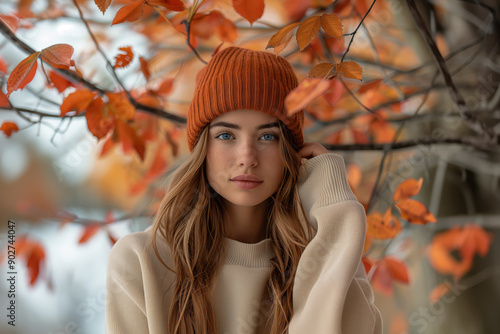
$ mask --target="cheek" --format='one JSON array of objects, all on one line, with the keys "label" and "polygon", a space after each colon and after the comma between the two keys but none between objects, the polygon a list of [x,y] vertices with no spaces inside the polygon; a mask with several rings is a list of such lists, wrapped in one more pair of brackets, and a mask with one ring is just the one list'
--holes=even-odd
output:
[{"label": "cheek", "polygon": [[212,150],[207,151],[206,164],[207,178],[210,185],[216,190],[227,180],[227,174],[225,166],[225,160],[223,159],[223,155],[219,154],[218,150]]}]

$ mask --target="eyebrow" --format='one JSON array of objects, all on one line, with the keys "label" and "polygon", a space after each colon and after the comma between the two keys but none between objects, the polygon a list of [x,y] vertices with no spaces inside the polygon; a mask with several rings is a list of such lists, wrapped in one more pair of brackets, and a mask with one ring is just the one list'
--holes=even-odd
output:
[{"label": "eyebrow", "polygon": [[[233,123],[223,122],[218,122],[210,125],[210,128],[217,127],[225,127],[234,129],[239,130],[241,130],[241,127],[238,125]],[[279,127],[279,123],[277,122],[272,122],[274,123],[263,124],[256,127],[257,130],[266,129],[268,128]]]}]

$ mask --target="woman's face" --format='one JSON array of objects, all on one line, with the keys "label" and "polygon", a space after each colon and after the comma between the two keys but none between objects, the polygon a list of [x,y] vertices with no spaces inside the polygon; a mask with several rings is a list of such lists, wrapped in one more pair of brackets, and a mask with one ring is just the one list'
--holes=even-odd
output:
[{"label": "woman's face", "polygon": [[278,119],[262,112],[251,110],[236,110],[221,115],[210,122],[206,167],[208,182],[215,191],[226,200],[237,206],[255,206],[265,201],[278,189],[284,174],[284,164],[281,157],[279,138],[280,133]]}]

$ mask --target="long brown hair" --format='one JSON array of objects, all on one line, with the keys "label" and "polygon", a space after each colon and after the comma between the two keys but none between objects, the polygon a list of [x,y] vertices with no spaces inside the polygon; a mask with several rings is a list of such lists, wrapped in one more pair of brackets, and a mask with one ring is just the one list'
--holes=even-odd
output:
[{"label": "long brown hair", "polygon": [[[155,217],[151,242],[157,257],[161,263],[176,274],[175,290],[168,314],[168,331],[173,334],[206,334],[217,333],[216,319],[212,301],[212,295],[218,272],[225,260],[224,238],[227,234],[223,223],[224,211],[222,200],[209,185],[205,170],[209,125],[202,132],[188,159],[174,172],[169,176],[169,185],[165,196]],[[311,237],[311,227],[306,221],[304,225],[298,217],[306,218],[299,197],[297,186],[300,165],[301,161],[288,129],[280,122],[280,149],[285,168],[284,176],[278,189],[272,196],[268,211],[267,238],[271,238],[274,256],[270,261],[273,267],[265,289],[264,301],[269,305],[264,314],[267,319],[265,324],[266,332],[274,334],[286,333],[293,313],[292,292],[294,279],[300,257]],[[174,269],[168,267],[159,255],[156,243],[158,233],[170,247]]]}]

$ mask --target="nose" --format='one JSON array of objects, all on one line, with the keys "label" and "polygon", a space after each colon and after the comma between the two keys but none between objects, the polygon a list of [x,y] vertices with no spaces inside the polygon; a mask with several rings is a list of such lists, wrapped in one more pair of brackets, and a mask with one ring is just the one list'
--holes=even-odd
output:
[{"label": "nose", "polygon": [[257,148],[251,143],[242,143],[238,149],[238,154],[237,161],[238,165],[248,167],[256,167],[258,164],[258,155]]}]

